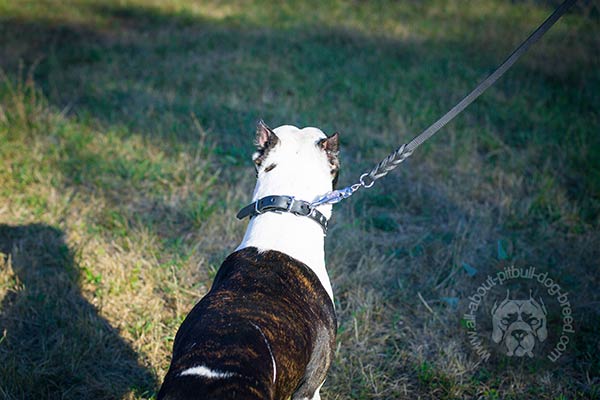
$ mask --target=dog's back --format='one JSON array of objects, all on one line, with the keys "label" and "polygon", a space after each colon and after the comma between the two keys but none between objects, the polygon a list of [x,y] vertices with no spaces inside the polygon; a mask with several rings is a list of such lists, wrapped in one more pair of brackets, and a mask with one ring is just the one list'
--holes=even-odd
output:
[{"label": "dog's back", "polygon": [[332,359],[335,341],[336,321],[332,302],[316,275],[303,263],[278,251],[258,252],[256,248],[248,247],[231,254],[221,266],[210,291],[194,308],[183,323],[176,335],[172,362],[158,397],[160,399],[204,399],[208,400],[237,399],[311,399],[323,381]]}]

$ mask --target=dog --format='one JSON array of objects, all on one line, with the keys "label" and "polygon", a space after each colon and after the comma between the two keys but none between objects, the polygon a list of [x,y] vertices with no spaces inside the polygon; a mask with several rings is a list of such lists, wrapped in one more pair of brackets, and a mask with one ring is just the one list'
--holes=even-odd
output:
[{"label": "dog", "polygon": [[529,299],[525,300],[513,300],[509,299],[509,292],[507,289],[507,296],[498,306],[495,302],[491,313],[492,314],[493,326],[492,339],[495,343],[499,343],[503,342],[506,347],[508,356],[516,356],[521,357],[525,355],[529,357],[533,357],[533,352],[536,342],[536,338],[542,343],[547,337],[546,317],[547,313],[545,306],[541,298],[539,302],[532,298],[531,293]]},{"label": "dog", "polygon": [[223,400],[227,399],[244,400],[319,400],[321,388],[333,358],[337,326],[332,290],[324,259],[324,239],[327,222],[331,215],[331,204],[312,208],[309,203],[333,188],[339,173],[339,141],[337,133],[328,137],[320,129],[310,127],[301,129],[286,124],[273,130],[261,121],[258,125],[256,135],[257,150],[253,157],[257,178],[252,203],[240,211],[237,217],[251,216],[243,241],[220,267],[210,290],[189,313],[176,334],[171,364],[158,395],[158,400]]}]

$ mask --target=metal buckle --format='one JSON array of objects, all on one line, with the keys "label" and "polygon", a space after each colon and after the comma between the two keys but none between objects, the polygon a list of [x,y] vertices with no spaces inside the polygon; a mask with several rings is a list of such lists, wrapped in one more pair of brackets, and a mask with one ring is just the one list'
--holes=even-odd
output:
[{"label": "metal buckle", "polygon": [[291,211],[291,209],[295,201],[295,197],[293,196],[289,196],[290,200],[287,207],[287,212],[290,212],[295,213]]},{"label": "metal buckle", "polygon": [[254,203],[254,209],[256,213],[260,215],[260,214],[264,213],[263,212],[259,210],[259,203],[260,199],[258,200]]},{"label": "metal buckle", "polygon": [[296,200],[294,196],[290,196],[291,200],[287,208],[287,212],[289,212],[295,215],[300,216],[307,216],[311,214],[313,210],[313,208],[311,204],[307,202],[303,201],[299,201],[302,205],[306,204],[307,208],[307,212],[306,213],[302,211],[302,206],[300,207],[300,211],[298,210],[292,210],[292,206],[293,207],[295,202],[299,202]]}]

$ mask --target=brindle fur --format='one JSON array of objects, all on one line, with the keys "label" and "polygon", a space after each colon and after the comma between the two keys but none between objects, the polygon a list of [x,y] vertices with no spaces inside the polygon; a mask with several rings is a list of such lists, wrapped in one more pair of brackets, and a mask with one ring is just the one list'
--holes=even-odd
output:
[{"label": "brindle fur", "polygon": [[[310,399],[324,380],[333,356],[336,328],[336,318],[331,300],[316,276],[305,264],[278,251],[267,251],[260,253],[254,247],[247,247],[232,254],[222,263],[210,291],[193,309],[182,324],[175,338],[172,363],[157,399],[255,400],[262,399]],[[211,369],[235,374],[227,378],[209,378],[198,376],[180,376],[181,371],[201,365]],[[276,379],[273,383],[272,353],[276,361]],[[271,346],[270,351],[265,342],[265,336]]]}]

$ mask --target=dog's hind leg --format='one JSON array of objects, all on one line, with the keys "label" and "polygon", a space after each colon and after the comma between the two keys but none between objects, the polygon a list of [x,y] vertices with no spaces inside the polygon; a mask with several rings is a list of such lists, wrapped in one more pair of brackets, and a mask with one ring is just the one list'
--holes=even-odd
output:
[{"label": "dog's hind leg", "polygon": [[332,352],[334,344],[334,337],[330,335],[327,329],[320,329],[317,335],[317,339],[307,367],[306,372],[302,381],[292,396],[292,400],[320,400],[320,390],[325,380],[326,374],[332,359]]}]

